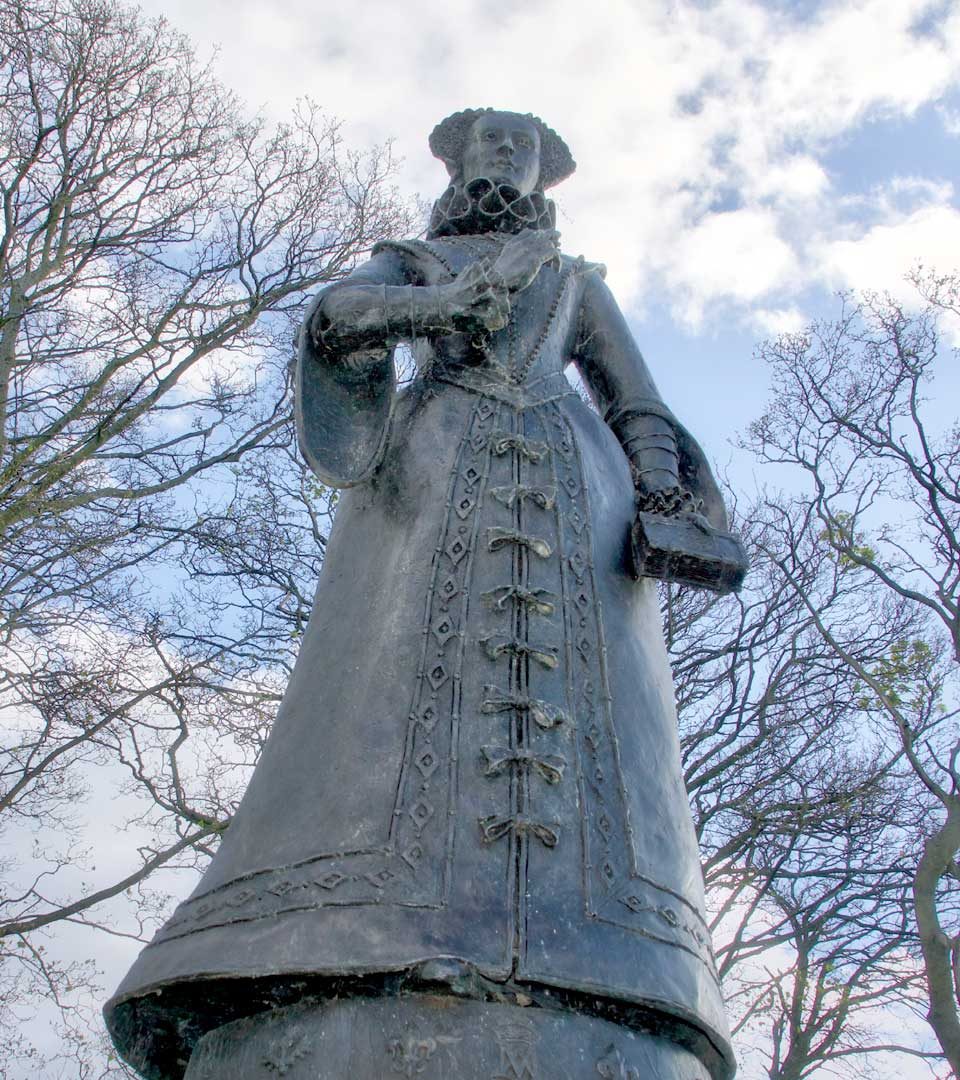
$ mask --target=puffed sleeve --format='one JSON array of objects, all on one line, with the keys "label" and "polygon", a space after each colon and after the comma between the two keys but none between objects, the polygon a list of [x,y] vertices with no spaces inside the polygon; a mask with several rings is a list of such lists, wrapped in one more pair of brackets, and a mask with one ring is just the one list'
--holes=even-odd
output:
[{"label": "puffed sleeve", "polygon": [[325,483],[333,487],[350,487],[370,477],[380,463],[386,443],[395,393],[395,378],[392,343],[384,333],[379,340],[372,334],[359,349],[316,348],[310,328],[318,312],[323,321],[323,306],[338,298],[360,295],[366,287],[403,286],[409,281],[409,269],[403,255],[393,249],[380,252],[344,279],[322,290],[309,305],[299,336],[295,381],[295,417],[300,448],[311,470]]}]

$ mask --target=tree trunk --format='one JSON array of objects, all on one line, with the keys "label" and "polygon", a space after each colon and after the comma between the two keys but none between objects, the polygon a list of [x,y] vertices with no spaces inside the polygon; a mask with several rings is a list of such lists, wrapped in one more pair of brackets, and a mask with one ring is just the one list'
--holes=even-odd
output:
[{"label": "tree trunk", "polygon": [[918,865],[913,884],[914,908],[924,960],[930,1004],[928,1018],[943,1051],[955,1074],[960,1077],[960,1020],[953,976],[953,950],[951,940],[942,928],[937,914],[936,897],[939,882],[947,874],[960,846],[960,797],[952,795],[948,804],[946,821],[925,841],[923,853]]}]

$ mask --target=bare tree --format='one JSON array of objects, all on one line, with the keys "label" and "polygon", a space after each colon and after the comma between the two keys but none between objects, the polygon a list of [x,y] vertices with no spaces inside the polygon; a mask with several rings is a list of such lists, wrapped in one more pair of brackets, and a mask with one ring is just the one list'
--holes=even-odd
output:
[{"label": "bare tree", "polygon": [[[957,666],[960,662],[960,432],[955,413],[936,424],[926,393],[941,353],[941,323],[960,314],[960,278],[917,271],[912,277],[920,305],[914,311],[886,296],[846,297],[838,321],[813,324],[804,334],[783,336],[759,349],[773,375],[773,402],[765,416],[751,428],[749,443],[762,460],[797,467],[808,483],[801,512],[841,565],[854,567],[869,577],[874,589],[860,598],[857,622],[839,623],[822,610],[796,565],[782,552],[772,555],[791,590],[805,605],[823,642],[863,686],[864,707],[885,726],[924,796],[926,812],[911,877],[913,911],[925,968],[929,1021],[953,1070],[960,1075],[960,913],[958,907],[960,832],[960,743],[956,731]],[[858,652],[860,635],[873,633],[894,606],[914,619],[914,630],[893,640],[887,656],[868,663]]]},{"label": "bare tree", "polygon": [[[42,932],[65,921],[116,929],[97,914],[106,902],[140,886],[156,868],[201,859],[224,827],[265,730],[296,632],[310,607],[306,587],[320,560],[331,495],[282,466],[293,455],[287,370],[305,295],[342,275],[377,239],[409,230],[409,216],[390,184],[392,165],[388,149],[359,154],[343,148],[337,124],[306,101],[283,126],[250,119],[170,27],[103,0],[0,0],[0,702],[0,824],[8,855],[0,898],[0,1008],[16,1008],[30,991],[51,995],[68,1008],[69,989],[87,974],[45,960]],[[82,880],[79,807],[91,788],[124,769],[137,806],[139,855],[109,880]],[[268,499],[299,499],[307,526],[284,524]],[[256,595],[243,592],[244,567],[257,567]],[[267,451],[273,495],[262,484]]]},{"label": "bare tree", "polygon": [[[913,1031],[884,1035],[877,1020],[891,1009],[912,1014],[923,997],[916,929],[911,914],[909,860],[915,857],[931,803],[919,795],[900,745],[878,721],[860,675],[823,640],[816,620],[827,620],[846,637],[860,666],[877,671],[924,623],[910,606],[877,593],[872,574],[838,556],[802,505],[766,500],[747,508],[740,523],[751,552],[752,568],[743,594],[721,599],[674,588],[665,593],[664,616],[677,690],[685,776],[699,833],[718,955],[737,1042],[755,1047],[771,1080],[799,1080],[826,1067],[859,1077],[879,1055],[906,1054],[938,1062]],[[881,618],[863,617],[877,599],[887,599]],[[785,569],[802,585],[811,604],[787,584]],[[954,718],[936,710],[938,722],[947,727]]]}]

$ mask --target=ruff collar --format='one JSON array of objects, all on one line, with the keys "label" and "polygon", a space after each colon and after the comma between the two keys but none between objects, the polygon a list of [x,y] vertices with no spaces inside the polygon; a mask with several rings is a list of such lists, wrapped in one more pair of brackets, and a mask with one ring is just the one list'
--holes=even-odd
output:
[{"label": "ruff collar", "polygon": [[523,197],[517,189],[506,183],[496,184],[485,178],[477,178],[465,186],[457,183],[450,186],[434,204],[427,233],[427,239],[449,236],[489,233],[515,234],[526,228],[539,229],[554,229],[556,225],[555,204],[537,190]]}]

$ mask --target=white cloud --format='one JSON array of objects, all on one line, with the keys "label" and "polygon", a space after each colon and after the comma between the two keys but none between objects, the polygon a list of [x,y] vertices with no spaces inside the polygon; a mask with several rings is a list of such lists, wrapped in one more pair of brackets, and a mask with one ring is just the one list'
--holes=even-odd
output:
[{"label": "white cloud", "polygon": [[[960,209],[944,203],[934,203],[867,228],[855,237],[821,242],[818,264],[826,284],[833,288],[886,293],[910,309],[920,307],[921,299],[916,289],[907,279],[908,273],[920,264],[942,273],[960,270]],[[951,346],[960,347],[960,318],[946,311],[942,316],[942,329]]]},{"label": "white cloud", "polygon": [[819,261],[831,286],[890,291],[893,295],[905,298],[914,292],[903,281],[904,274],[920,260],[944,271],[960,269],[960,210],[948,205],[933,205],[922,208],[891,222],[874,225],[857,238],[823,242]]},{"label": "white cloud", "polygon": [[752,315],[754,324],[765,337],[799,333],[810,320],[796,305],[785,308],[769,308],[759,307],[753,310]]},{"label": "white cloud", "polygon": [[773,165],[753,180],[753,188],[759,198],[768,198],[775,203],[797,203],[818,198],[826,193],[830,183],[824,168],[810,154],[797,154]]},{"label": "white cloud", "polygon": [[732,212],[709,215],[693,228],[685,232],[676,246],[667,272],[677,298],[677,313],[694,324],[700,321],[704,306],[715,300],[733,300],[749,304],[784,286],[790,279],[796,264],[796,255],[790,246],[778,235],[776,218],[772,211],[760,209],[742,209]]}]

